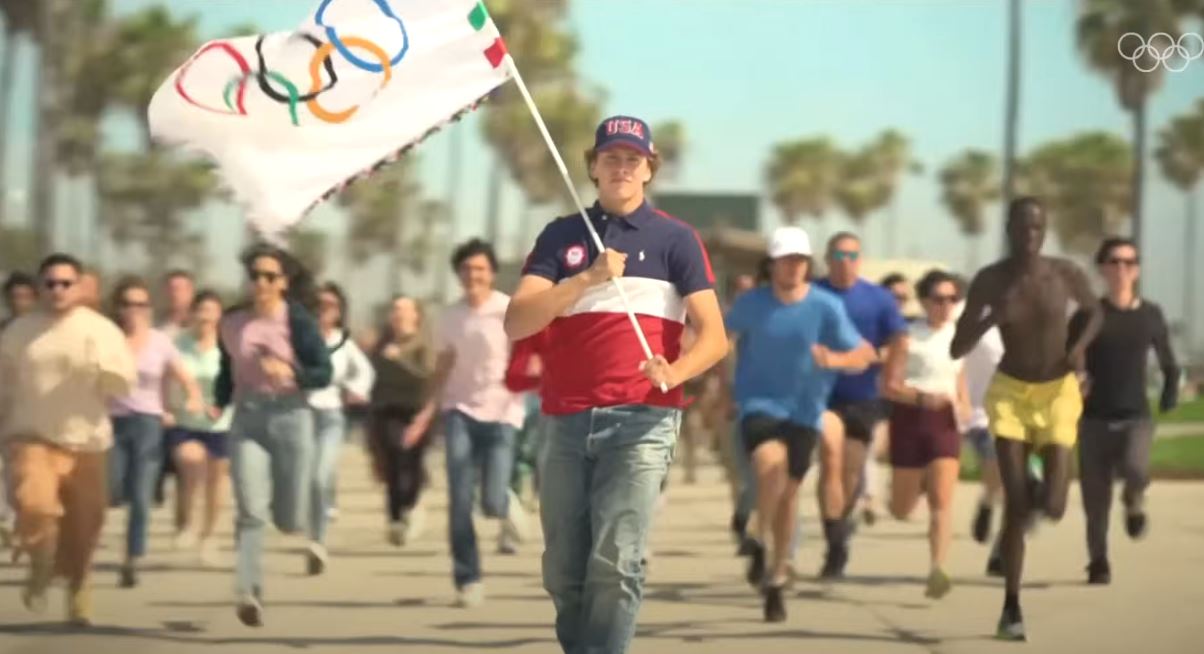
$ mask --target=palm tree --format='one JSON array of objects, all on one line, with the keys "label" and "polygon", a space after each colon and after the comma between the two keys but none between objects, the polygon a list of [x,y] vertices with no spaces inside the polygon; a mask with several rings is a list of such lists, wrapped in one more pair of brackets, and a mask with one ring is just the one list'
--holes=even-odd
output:
[{"label": "palm tree", "polygon": [[0,224],[0,263],[0,270],[11,271],[32,271],[38,266],[39,257],[36,247],[36,235],[33,229],[28,227],[8,226]]},{"label": "palm tree", "polygon": [[879,160],[878,167],[888,186],[887,198],[882,203],[890,205],[890,215],[888,225],[888,250],[892,256],[898,256],[898,231],[901,221],[899,211],[898,196],[904,173],[917,176],[923,172],[923,165],[911,158],[911,147],[909,139],[897,130],[889,129],[882,132],[869,148]]},{"label": "palm tree", "polygon": [[[1005,213],[1015,194],[1015,174],[1019,119],[1022,33],[1022,24],[1023,14],[1021,0],[1008,0],[1008,44],[1006,78],[1005,114],[1003,158],[1002,203]],[[1000,224],[1006,224],[1005,219]]]},{"label": "palm tree", "polygon": [[668,120],[653,126],[654,144],[661,158],[661,167],[660,176],[675,180],[680,173],[680,168],[686,145],[686,135],[684,125],[678,120]]},{"label": "palm tree", "polygon": [[821,220],[830,206],[841,179],[844,157],[828,137],[813,137],[778,144],[774,147],[766,168],[766,179],[772,201],[780,209],[787,224],[796,224],[803,215],[809,215]]},{"label": "palm tree", "polygon": [[1133,122],[1131,197],[1132,237],[1140,246],[1142,239],[1142,204],[1146,138],[1146,105],[1148,100],[1162,85],[1165,68],[1147,52],[1133,61],[1121,56],[1121,48],[1129,55],[1135,54],[1140,40],[1134,37],[1121,38],[1132,31],[1144,39],[1153,39],[1155,34],[1164,33],[1177,40],[1181,34],[1181,22],[1200,8],[1192,8],[1193,0],[1083,0],[1077,24],[1077,41],[1090,66],[1111,79],[1115,86],[1121,106],[1132,114]]},{"label": "palm tree", "polygon": [[892,186],[889,175],[883,170],[887,163],[873,147],[867,147],[849,155],[844,160],[840,179],[834,195],[837,203],[853,223],[862,229],[867,216],[874,211],[886,205],[892,194]]},{"label": "palm tree", "polygon": [[1089,132],[1045,144],[1030,154],[1018,167],[1018,181],[1026,193],[1040,197],[1044,202],[1053,230],[1065,250],[1081,255],[1090,255],[1104,235],[1118,231],[1128,217],[1131,210],[1133,154],[1129,145],[1122,139],[1106,132]]},{"label": "palm tree", "polygon": [[149,117],[146,110],[154,94],[167,76],[197,48],[196,18],[177,19],[163,6],[154,6],[123,18],[116,26],[114,39],[118,45],[111,53],[115,82],[112,92],[116,104],[134,113],[142,127],[146,146],[151,147]]},{"label": "palm tree", "polygon": [[967,270],[975,270],[978,264],[981,236],[985,229],[986,206],[1000,198],[998,162],[992,154],[978,150],[968,150],[949,162],[941,169],[939,176],[942,187],[942,200],[970,243],[968,253]]},{"label": "palm tree", "polygon": [[1197,188],[1204,173],[1204,99],[1197,104],[1195,112],[1174,119],[1159,134],[1159,144],[1154,153],[1164,176],[1183,192],[1186,202],[1184,245],[1184,261],[1185,271],[1183,293],[1185,339],[1189,348],[1195,348],[1195,332],[1196,265],[1198,236],[1196,232],[1199,218],[1196,203]]},{"label": "palm tree", "polygon": [[6,172],[7,132],[9,113],[12,104],[15,79],[17,44],[17,37],[22,34],[34,32],[37,21],[37,9],[33,3],[26,0],[0,0],[0,16],[3,16],[5,25],[3,59],[0,63],[0,220],[6,217],[7,201],[7,176]]},{"label": "palm tree", "polygon": [[366,261],[379,255],[388,255],[389,269],[389,291],[394,294],[401,291],[403,266],[407,253],[407,226],[414,213],[420,187],[415,178],[416,158],[412,154],[382,169],[372,176],[354,183],[339,194],[336,202],[347,211],[350,225],[347,236],[348,254],[353,261]]},{"label": "palm tree", "polygon": [[57,173],[57,163],[55,159],[59,111],[58,92],[60,88],[57,80],[62,66],[61,45],[63,35],[58,28],[63,21],[67,5],[61,0],[42,0],[36,4],[37,14],[35,32],[39,47],[37,99],[37,119],[32,188],[32,212],[39,251],[46,253],[53,249],[56,230],[54,202]]},{"label": "palm tree", "polygon": [[321,278],[326,268],[329,236],[327,232],[317,229],[309,229],[304,228],[291,231],[288,235],[288,243],[289,249],[306,268],[317,278]]}]

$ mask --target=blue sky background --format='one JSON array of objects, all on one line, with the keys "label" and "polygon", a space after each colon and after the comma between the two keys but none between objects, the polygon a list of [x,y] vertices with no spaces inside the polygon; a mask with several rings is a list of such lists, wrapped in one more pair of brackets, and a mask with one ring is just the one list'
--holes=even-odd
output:
[{"label": "blue sky background", "polygon": [[[1004,89],[1006,1],[928,0],[572,0],[570,21],[581,42],[579,69],[585,80],[607,91],[607,113],[632,113],[650,120],[681,119],[687,130],[686,160],[679,176],[667,188],[704,191],[761,192],[764,163],[774,142],[801,136],[827,134],[843,146],[855,148],[888,127],[909,135],[925,174],[906,180],[899,199],[901,253],[965,267],[966,246],[940,202],[935,170],[966,147],[1001,152]],[[1074,0],[1035,0],[1025,3],[1020,148],[1023,153],[1048,140],[1088,130],[1105,130],[1129,139],[1129,116],[1120,109],[1107,79],[1087,69],[1075,48],[1073,27],[1079,3]],[[1184,198],[1150,166],[1146,204],[1148,292],[1177,320],[1182,308]],[[119,14],[162,3],[181,15],[198,15],[202,38],[219,38],[234,24],[251,22],[268,31],[294,28],[314,8],[311,0],[112,0]],[[476,119],[460,124],[466,165],[458,204],[457,239],[481,233],[490,153],[481,145]],[[1149,106],[1151,134],[1204,96],[1204,58],[1171,76]],[[14,111],[9,166],[13,178],[8,207],[19,214],[27,171],[30,109]],[[436,197],[445,196],[450,138],[446,131],[430,139],[420,150],[425,186]],[[237,243],[239,219],[229,207],[214,207],[199,218],[212,227],[211,258],[218,264]],[[510,188],[505,197],[505,253],[523,233],[519,193]],[[337,210],[323,206],[308,221],[333,233],[335,249],[343,229]],[[113,118],[106,126],[115,148],[133,142],[130,121]],[[872,216],[865,231],[869,250],[883,247],[884,213]],[[26,47],[17,92],[32,105],[31,54]],[[986,257],[999,251],[999,211],[995,211],[981,250]],[[835,211],[822,226],[803,223],[825,234],[848,225]],[[767,228],[776,223],[777,213],[766,201],[763,213]],[[236,272],[215,269],[215,279],[226,282]],[[350,271],[338,261],[330,271],[346,276]],[[379,272],[354,275],[366,283]]]}]

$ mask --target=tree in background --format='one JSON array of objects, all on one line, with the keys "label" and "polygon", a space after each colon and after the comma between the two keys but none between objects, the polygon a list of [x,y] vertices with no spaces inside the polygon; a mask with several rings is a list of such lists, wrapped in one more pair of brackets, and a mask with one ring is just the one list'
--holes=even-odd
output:
[{"label": "tree in background", "polygon": [[28,0],[0,0],[0,15],[4,20],[4,47],[0,64],[0,222],[7,218],[7,143],[9,118],[14,98],[17,46],[19,36],[36,32],[38,16],[36,6]]},{"label": "tree in background", "polygon": [[1020,187],[1025,193],[1039,197],[1044,204],[1053,230],[1065,250],[1081,256],[1091,255],[1104,235],[1118,232],[1128,218],[1131,207],[1131,193],[1133,154],[1129,144],[1119,137],[1105,132],[1089,132],[1041,145],[1021,162],[1018,169]]},{"label": "tree in background", "polygon": [[[1132,174],[1129,213],[1132,219],[1132,237],[1140,246],[1142,239],[1142,205],[1146,143],[1146,104],[1161,86],[1166,72],[1164,66],[1155,59],[1149,48],[1139,52],[1140,43],[1153,39],[1157,47],[1167,47],[1156,34],[1163,33],[1173,40],[1180,38],[1183,20],[1195,14],[1204,12],[1198,0],[1083,0],[1076,28],[1078,45],[1090,66],[1113,81],[1121,107],[1132,114]],[[1141,37],[1131,36],[1122,40],[1122,36],[1131,32]],[[1134,57],[1137,61],[1121,56],[1121,52]],[[1166,63],[1178,65],[1172,58]]]},{"label": "tree in background", "polygon": [[658,174],[659,178],[674,180],[680,175],[682,163],[687,142],[685,127],[681,121],[675,120],[667,120],[652,126],[654,145],[661,157],[661,168]]},{"label": "tree in background", "polygon": [[1186,341],[1192,349],[1196,344],[1196,321],[1197,273],[1196,260],[1199,256],[1197,231],[1199,218],[1197,203],[1197,194],[1200,181],[1204,174],[1204,99],[1196,103],[1194,112],[1175,118],[1159,132],[1155,155],[1164,176],[1183,193],[1186,203],[1184,246],[1183,310]]},{"label": "tree in background", "polygon": [[313,228],[298,228],[289,232],[287,238],[289,251],[312,273],[315,278],[320,279],[324,276],[327,265],[328,243],[329,237],[326,231]]},{"label": "tree in background", "polygon": [[887,129],[881,133],[870,147],[870,151],[878,161],[876,165],[887,186],[887,195],[882,204],[890,206],[887,234],[887,250],[891,256],[899,256],[899,246],[898,233],[902,220],[899,210],[898,198],[904,174],[915,175],[923,174],[923,166],[912,158],[910,140],[897,130]]},{"label": "tree in background", "polygon": [[958,225],[959,229],[969,242],[967,270],[972,271],[977,269],[980,259],[981,236],[985,230],[986,207],[1000,199],[999,167],[996,157],[988,152],[977,150],[967,150],[948,162],[938,173],[942,189],[941,199]]},{"label": "tree in background", "polygon": [[781,212],[786,223],[794,225],[806,214],[821,221],[833,202],[836,191],[840,184],[844,163],[844,156],[828,137],[812,137],[777,144],[773,149],[765,173],[771,199]]},{"label": "tree in background", "polygon": [[893,185],[884,160],[877,148],[872,145],[847,155],[843,159],[840,179],[834,193],[835,201],[860,231],[864,231],[866,219],[872,212],[885,206],[890,201],[893,191]]}]

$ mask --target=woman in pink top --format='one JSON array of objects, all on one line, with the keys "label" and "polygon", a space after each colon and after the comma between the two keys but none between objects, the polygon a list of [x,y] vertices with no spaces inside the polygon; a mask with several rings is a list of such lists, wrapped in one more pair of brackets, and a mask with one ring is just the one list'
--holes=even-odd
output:
[{"label": "woman in pink top", "polygon": [[199,412],[203,405],[200,389],[182,364],[178,351],[169,337],[151,327],[151,307],[148,286],[141,280],[130,276],[119,283],[112,297],[113,311],[135,359],[138,379],[130,394],[113,402],[110,412],[113,424],[114,444],[109,453],[108,464],[110,499],[114,507],[129,503],[126,556],[120,571],[120,587],[130,588],[138,585],[137,562],[146,552],[148,518],[155,483],[163,457],[164,382],[166,377],[174,379],[186,389],[188,411]]}]

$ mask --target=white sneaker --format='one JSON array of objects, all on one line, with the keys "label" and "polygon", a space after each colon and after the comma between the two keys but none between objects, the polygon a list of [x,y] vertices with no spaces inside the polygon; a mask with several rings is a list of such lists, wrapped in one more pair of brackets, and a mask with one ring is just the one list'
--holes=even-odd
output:
[{"label": "white sneaker", "polygon": [[339,508],[331,506],[333,507],[328,508],[326,514],[327,520],[331,523],[337,522],[340,515]]},{"label": "white sneaker", "polygon": [[190,550],[196,547],[198,543],[197,535],[192,531],[188,529],[181,529],[176,535],[173,541],[173,548],[178,551]]},{"label": "white sneaker", "polygon": [[518,554],[518,543],[522,541],[517,537],[511,524],[509,521],[503,521],[499,533],[497,550],[499,554],[508,555]]},{"label": "white sneaker", "polygon": [[457,595],[455,605],[460,608],[472,608],[480,606],[484,602],[485,596],[484,587],[481,582],[474,582],[465,585],[457,591]]},{"label": "white sneaker", "polygon": [[406,543],[407,535],[407,525],[404,521],[392,521],[388,524],[386,532],[386,541],[390,544],[396,547],[401,547]]},{"label": "white sneaker", "polygon": [[521,502],[513,490],[508,490],[509,501],[508,502],[508,512],[506,517],[503,521],[503,533],[510,532],[510,536],[514,538],[518,542],[522,542],[526,540],[529,532],[529,519]]},{"label": "white sneaker", "polygon": [[201,564],[205,567],[219,567],[221,562],[219,549],[215,540],[211,538],[207,538],[200,541],[198,552],[198,558]]}]

